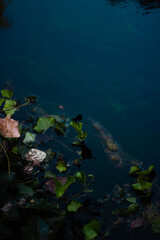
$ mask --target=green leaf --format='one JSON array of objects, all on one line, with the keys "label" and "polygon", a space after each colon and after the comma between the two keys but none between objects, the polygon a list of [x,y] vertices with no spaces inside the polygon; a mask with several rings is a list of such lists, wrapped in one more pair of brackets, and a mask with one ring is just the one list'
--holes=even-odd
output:
[{"label": "green leaf", "polygon": [[150,190],[152,186],[152,183],[143,181],[142,182],[138,182],[132,185],[133,189],[141,191],[148,190]]},{"label": "green leaf", "polygon": [[54,126],[55,122],[55,119],[51,117],[46,118],[44,117],[40,118],[39,118],[35,126],[34,125],[34,130],[38,132],[46,131],[48,129],[53,126]]},{"label": "green leaf", "polygon": [[86,174],[83,172],[77,172],[75,176],[82,184],[85,184],[86,178]]},{"label": "green leaf", "polygon": [[83,123],[82,122],[78,122],[72,121],[71,120],[70,125],[79,132],[81,131]]},{"label": "green leaf", "polygon": [[129,197],[131,198],[126,198],[127,201],[131,203],[136,203],[136,198],[134,197]]},{"label": "green leaf", "polygon": [[4,90],[6,89],[2,90],[1,89],[1,93],[3,97],[10,98],[13,96],[13,92],[9,90]]},{"label": "green leaf", "polygon": [[87,138],[87,132],[80,131],[77,136],[77,138],[81,140],[82,141]]},{"label": "green leaf", "polygon": [[18,147],[16,146],[12,148],[12,152],[15,154],[18,154]]},{"label": "green leaf", "polygon": [[67,167],[66,169],[65,162],[63,161],[58,161],[56,168],[58,171],[59,169],[59,173],[60,172],[66,171]]},{"label": "green leaf", "polygon": [[138,172],[139,170],[140,172],[140,168],[137,166],[132,166],[130,170],[129,174],[133,174]]},{"label": "green leaf", "polygon": [[149,175],[153,169],[155,165],[153,165],[149,167],[148,170],[144,170],[140,172],[137,172],[137,175]]},{"label": "green leaf", "polygon": [[54,178],[55,176],[55,174],[49,170],[47,171],[45,171],[45,178]]},{"label": "green leaf", "polygon": [[26,196],[24,197],[33,196],[35,192],[34,191],[31,187],[21,184],[19,187],[19,192],[20,194]]},{"label": "green leaf", "polygon": [[77,212],[77,210],[83,205],[81,204],[83,203],[79,202],[72,200],[68,206],[67,205],[67,210],[70,212]]},{"label": "green leaf", "polygon": [[154,219],[152,226],[152,230],[156,233],[160,233],[160,217],[156,217],[158,218]]},{"label": "green leaf", "polygon": [[0,106],[1,106],[5,99],[4,98],[0,98]]},{"label": "green leaf", "polygon": [[130,214],[138,210],[139,209],[139,205],[134,203],[130,205],[129,206],[127,209],[126,214]]},{"label": "green leaf", "polygon": [[28,144],[35,141],[36,136],[37,135],[29,132],[26,132],[25,135],[25,137],[23,141],[24,144]]},{"label": "green leaf", "polygon": [[61,197],[70,185],[75,182],[75,178],[72,176],[67,176],[67,181],[64,185],[59,181],[58,181],[56,177],[54,178],[55,184],[55,189],[56,197],[59,197],[57,198]]},{"label": "green leaf", "polygon": [[[3,108],[3,110],[7,116],[9,114],[11,116],[15,113],[16,109],[15,110],[16,102],[15,100],[7,100],[9,99],[5,100],[5,104]],[[9,110],[10,109],[12,110]]]},{"label": "green leaf", "polygon": [[85,239],[88,240],[93,240],[97,237],[99,232],[101,228],[99,221],[96,220],[96,219],[92,219],[94,220],[91,220],[88,224],[84,225],[83,230],[84,235],[85,233]]}]

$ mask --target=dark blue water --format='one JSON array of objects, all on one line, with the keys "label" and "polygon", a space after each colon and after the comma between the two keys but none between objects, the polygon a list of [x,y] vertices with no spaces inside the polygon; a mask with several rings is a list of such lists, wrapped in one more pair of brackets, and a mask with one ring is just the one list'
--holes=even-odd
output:
[{"label": "dark blue water", "polygon": [[[20,97],[34,94],[39,96],[43,107],[50,113],[56,113],[59,104],[63,105],[66,112],[72,116],[82,113],[86,119],[90,117],[98,121],[111,132],[115,139],[122,147],[125,152],[143,161],[146,168],[151,163],[156,164],[157,171],[159,171],[160,147],[160,51],[160,16],[159,1],[125,1],[83,0],[79,1],[71,0],[25,1],[17,0],[11,2],[4,11],[4,17],[9,19],[9,28],[4,26],[0,31],[0,75],[1,87],[7,81],[11,83],[15,89],[15,95]],[[103,156],[93,163],[88,171],[94,172],[98,179],[96,185],[104,184],[105,189],[109,180],[107,176],[107,159]],[[94,138],[90,141],[94,144]],[[127,174],[128,170],[123,170]]]}]

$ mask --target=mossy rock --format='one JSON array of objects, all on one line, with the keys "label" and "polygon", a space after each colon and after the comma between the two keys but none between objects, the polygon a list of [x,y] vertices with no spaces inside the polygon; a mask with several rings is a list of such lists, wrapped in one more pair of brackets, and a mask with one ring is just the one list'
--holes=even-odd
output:
[{"label": "mossy rock", "polygon": [[107,142],[106,140],[106,146],[108,150],[113,151],[117,151],[118,149],[118,145],[114,142]]}]

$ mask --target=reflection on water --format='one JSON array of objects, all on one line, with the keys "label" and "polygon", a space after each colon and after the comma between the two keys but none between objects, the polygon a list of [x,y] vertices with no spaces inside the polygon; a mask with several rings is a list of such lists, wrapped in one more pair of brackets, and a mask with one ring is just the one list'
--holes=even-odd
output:
[{"label": "reflection on water", "polygon": [[0,28],[10,28],[12,25],[12,23],[7,15],[5,15],[5,9],[11,2],[11,0],[0,0]]},{"label": "reflection on water", "polygon": [[[133,1],[137,4],[136,5],[138,4],[138,7],[141,7],[143,11],[144,14],[150,13],[153,9],[160,8],[160,0],[131,0]],[[114,6],[118,4],[122,7],[124,7],[131,1],[125,0],[109,0],[109,2],[112,6]],[[108,3],[108,0],[106,0],[107,1]]]}]

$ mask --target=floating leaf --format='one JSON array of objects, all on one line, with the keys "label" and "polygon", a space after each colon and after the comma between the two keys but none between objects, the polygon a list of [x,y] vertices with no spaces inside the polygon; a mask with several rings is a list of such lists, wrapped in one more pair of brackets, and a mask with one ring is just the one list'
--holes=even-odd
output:
[{"label": "floating leaf", "polygon": [[144,221],[142,217],[137,217],[137,218],[132,220],[130,226],[131,229],[138,228],[136,227],[141,227],[143,225]]},{"label": "floating leaf", "polygon": [[28,144],[35,141],[36,136],[37,135],[29,132],[26,132],[25,135],[25,137],[23,141],[24,144]]},{"label": "floating leaf", "polygon": [[14,121],[16,120],[10,118],[10,115],[9,115],[4,118],[0,119],[0,133],[1,133],[3,137],[8,138],[16,138],[20,137],[20,134],[18,130],[18,121]]},{"label": "floating leaf", "polygon": [[15,154],[18,154],[18,147],[16,146],[12,148],[12,152]]},{"label": "floating leaf", "polygon": [[86,174],[83,172],[77,172],[75,176],[82,184],[85,184],[86,178]]},{"label": "floating leaf", "polygon": [[138,204],[134,204],[134,203],[130,205],[129,206],[127,209],[126,214],[130,214],[138,210],[139,209],[139,205]]},{"label": "floating leaf", "polygon": [[83,129],[82,128],[83,123],[82,122],[78,122],[72,121],[71,120],[70,125],[79,132]]},{"label": "floating leaf", "polygon": [[46,131],[48,129],[53,126],[54,126],[55,122],[55,119],[51,117],[46,118],[44,117],[40,118],[39,118],[35,126],[34,125],[34,130],[38,132]]},{"label": "floating leaf", "polygon": [[20,194],[26,196],[24,197],[33,196],[35,192],[34,191],[31,187],[21,184],[19,187],[19,192]]},{"label": "floating leaf", "polygon": [[1,106],[5,99],[4,98],[0,98],[0,106]]},{"label": "floating leaf", "polygon": [[153,169],[154,167],[154,165],[151,166],[147,169],[149,170],[145,170],[135,173],[138,175],[149,175]]},{"label": "floating leaf", "polygon": [[75,182],[75,178],[72,176],[67,176],[67,180],[65,184],[63,185],[57,178],[53,179],[55,180],[55,189],[56,197],[59,197],[57,198],[61,197],[70,185]]},{"label": "floating leaf", "polygon": [[81,140],[82,141],[87,138],[87,132],[80,131],[77,136],[77,138]]},{"label": "floating leaf", "polygon": [[55,176],[55,174],[49,170],[47,171],[45,171],[45,178],[54,178]]},{"label": "floating leaf", "polygon": [[6,89],[2,90],[1,89],[1,93],[3,97],[10,98],[13,96],[13,92],[9,90],[4,90]]},{"label": "floating leaf", "polygon": [[127,201],[132,203],[136,203],[136,198],[132,197],[128,198],[126,198]]},{"label": "floating leaf", "polygon": [[59,173],[60,172],[66,171],[67,167],[66,169],[65,162],[63,161],[58,161],[56,168],[58,171],[59,169]]},{"label": "floating leaf", "polygon": [[72,200],[68,206],[67,205],[67,210],[70,212],[77,212],[77,210],[83,205],[81,204],[83,203],[79,202]]},{"label": "floating leaf", "polygon": [[130,175],[136,173],[140,171],[140,168],[137,166],[132,166],[129,173]]},{"label": "floating leaf", "polygon": [[92,220],[88,223],[89,224],[84,225],[83,230],[84,235],[85,233],[85,239],[88,240],[93,240],[97,237],[99,232],[101,228],[99,221],[95,219],[94,219]]},{"label": "floating leaf", "polygon": [[33,161],[34,165],[40,166],[39,165],[42,161],[43,163],[43,161],[46,157],[46,153],[40,150],[32,148],[24,157],[27,161]]},{"label": "floating leaf", "polygon": [[3,108],[3,112],[4,111],[6,115],[10,115],[11,116],[15,113],[16,109],[15,107],[16,105],[16,101],[14,100],[7,100],[9,99],[5,100],[5,104]]},{"label": "floating leaf", "polygon": [[152,226],[152,230],[156,233],[160,233],[160,217],[156,218],[153,222]]},{"label": "floating leaf", "polygon": [[141,191],[148,190],[150,190],[152,186],[152,183],[143,181],[142,182],[138,182],[132,185],[133,189]]}]

